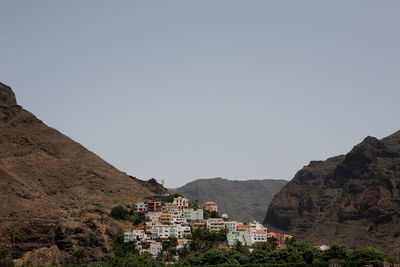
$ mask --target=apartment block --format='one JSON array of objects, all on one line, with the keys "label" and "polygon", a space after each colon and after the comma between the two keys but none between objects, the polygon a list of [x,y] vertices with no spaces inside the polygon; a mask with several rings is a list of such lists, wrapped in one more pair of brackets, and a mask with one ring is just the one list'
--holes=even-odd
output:
[{"label": "apartment block", "polygon": [[187,220],[198,221],[203,220],[204,216],[203,209],[196,209],[198,210],[190,209],[184,209],[183,212],[183,218]]},{"label": "apartment block", "polygon": [[252,246],[253,243],[252,242],[251,237],[249,232],[245,231],[238,231],[234,232],[228,232],[227,235],[228,245],[231,246],[235,246],[237,243],[238,242],[242,244],[244,246]]},{"label": "apartment block", "polygon": [[207,229],[211,232],[217,232],[225,229],[225,224],[223,219],[221,218],[210,218],[210,219],[205,220]]}]

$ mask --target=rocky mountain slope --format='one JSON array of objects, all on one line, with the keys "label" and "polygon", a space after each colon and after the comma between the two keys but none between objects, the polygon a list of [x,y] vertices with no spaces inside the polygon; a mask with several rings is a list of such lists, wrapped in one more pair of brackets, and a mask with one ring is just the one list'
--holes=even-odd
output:
[{"label": "rocky mountain slope", "polygon": [[86,258],[101,258],[110,255],[110,238],[115,235],[120,225],[108,216],[109,208],[120,203],[128,204],[138,198],[146,197],[165,192],[164,188],[153,180],[148,182],[135,179],[118,170],[79,144],[54,129],[47,126],[40,120],[17,104],[15,96],[10,87],[0,83],[0,248],[6,248],[12,252],[14,258],[19,258],[27,252],[42,248],[49,248],[52,252],[56,251],[54,259],[61,259],[80,249],[85,250]]},{"label": "rocky mountain slope", "polygon": [[288,182],[284,180],[275,180],[271,179],[261,180],[236,181],[219,178],[214,178],[212,179],[200,179],[189,183],[175,190],[176,192],[186,196],[192,200],[198,200],[199,204],[201,204],[207,201],[216,201],[219,207],[220,213],[227,213],[234,219],[244,221],[257,220],[261,222],[265,215],[265,206],[267,206],[275,194],[277,192]]},{"label": "rocky mountain slope", "polygon": [[328,244],[334,242],[340,243],[353,247],[374,246],[382,249],[389,253],[393,253],[395,242],[399,243],[400,239],[400,131],[381,140],[371,137],[366,138],[346,155],[334,157],[324,161],[315,161],[298,172],[294,178],[276,195],[270,204],[264,223],[285,232],[291,233],[301,240],[305,240],[317,244]]}]

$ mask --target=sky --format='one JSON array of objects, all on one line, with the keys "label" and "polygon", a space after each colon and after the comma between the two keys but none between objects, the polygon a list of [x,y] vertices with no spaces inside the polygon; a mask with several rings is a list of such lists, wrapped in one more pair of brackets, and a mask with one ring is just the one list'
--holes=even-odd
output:
[{"label": "sky", "polygon": [[363,0],[313,1],[203,0],[115,1],[85,0],[57,1],[49,0],[26,1],[2,0],[0,6],[0,81],[12,87],[20,104],[44,121],[94,152],[124,172],[142,179],[155,178],[159,181],[164,180],[167,187],[177,187],[196,179],[218,177],[241,180],[254,179],[292,179],[298,170],[310,162],[345,153],[369,135],[381,138],[399,130],[400,96],[400,1]]}]

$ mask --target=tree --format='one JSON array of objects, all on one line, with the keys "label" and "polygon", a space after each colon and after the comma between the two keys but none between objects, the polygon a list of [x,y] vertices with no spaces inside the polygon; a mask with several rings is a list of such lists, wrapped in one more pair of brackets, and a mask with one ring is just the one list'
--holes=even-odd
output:
[{"label": "tree", "polygon": [[351,261],[355,261],[359,263],[360,264],[365,264],[371,262],[377,261],[381,261],[385,260],[385,254],[379,250],[371,247],[366,247],[368,248],[364,248],[358,249],[352,252],[349,257]]},{"label": "tree", "polygon": [[271,251],[275,250],[277,247],[277,239],[273,237],[269,238],[268,237],[268,242],[265,242],[256,244],[256,246],[260,249],[265,250],[270,252]]},{"label": "tree", "polygon": [[9,251],[5,250],[1,249],[3,250],[0,250],[0,266],[9,267],[13,267],[14,265],[10,254]]},{"label": "tree", "polygon": [[128,219],[131,221],[134,226],[140,225],[141,224],[145,222],[146,220],[146,218],[144,214],[142,213],[135,213],[137,214],[130,215]]},{"label": "tree", "polygon": [[346,260],[348,260],[349,251],[344,247],[346,246],[336,244],[332,244],[328,250],[324,251],[323,255],[322,256],[323,260],[327,261],[335,259]]},{"label": "tree", "polygon": [[124,235],[122,231],[120,229],[117,234],[113,240],[113,251],[116,257],[124,257],[128,255],[138,254],[138,252],[136,248],[136,243],[134,242],[124,242]]},{"label": "tree", "polygon": [[214,265],[223,264],[227,262],[230,257],[229,257],[227,252],[225,250],[219,249],[210,249],[204,253],[203,261],[202,265]]},{"label": "tree", "polygon": [[269,259],[269,257],[267,251],[260,249],[254,249],[250,256],[251,263],[256,264],[261,264],[266,263]]},{"label": "tree", "polygon": [[298,250],[291,248],[285,248],[281,249],[278,249],[273,251],[269,253],[270,261],[272,263],[277,263],[275,264],[284,263],[290,263],[303,262],[303,258]]},{"label": "tree", "polygon": [[242,253],[246,251],[246,247],[244,247],[240,241],[236,241],[235,248],[236,251],[238,252],[242,252]]},{"label": "tree", "polygon": [[125,220],[127,217],[129,213],[129,211],[122,206],[116,206],[118,207],[113,207],[110,214],[111,217],[118,220]]},{"label": "tree", "polygon": [[177,239],[174,237],[171,238],[163,242],[163,246],[162,251],[160,256],[163,261],[174,261],[177,254],[176,246],[178,245]]},{"label": "tree", "polygon": [[318,252],[315,250],[317,249],[309,248],[304,251],[303,250],[302,256],[305,262],[310,265],[312,264],[314,260],[318,258]]},{"label": "tree", "polygon": [[124,257],[116,258],[112,260],[112,265],[110,266],[117,267],[134,267],[138,266],[143,267],[163,267],[164,265],[163,263],[159,262],[153,258],[151,254],[147,253],[146,253],[142,255],[131,255]]}]

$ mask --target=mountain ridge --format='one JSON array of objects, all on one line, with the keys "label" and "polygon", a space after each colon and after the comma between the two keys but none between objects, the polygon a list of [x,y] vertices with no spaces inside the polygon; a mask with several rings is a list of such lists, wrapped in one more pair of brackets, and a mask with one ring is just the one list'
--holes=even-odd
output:
[{"label": "mountain ridge", "polygon": [[129,203],[139,198],[151,196],[165,192],[164,188],[153,181],[147,182],[130,177],[68,137],[48,126],[35,116],[17,104],[15,95],[10,87],[1,83],[0,90],[0,246],[11,251],[14,258],[21,258],[25,253],[45,248],[52,248],[52,251],[58,251],[57,260],[65,258],[76,250],[86,250],[86,257],[93,259],[108,257],[112,253],[110,241],[124,225],[110,218],[108,214],[111,207],[120,203]]},{"label": "mountain ridge", "polygon": [[264,223],[275,229],[293,234],[299,239],[317,244],[341,243],[354,248],[365,246],[375,246],[390,253],[396,240],[400,237],[400,231],[398,227],[400,220],[400,130],[386,137],[381,139],[369,136],[357,145],[347,154],[329,158],[324,161],[313,161],[298,172],[292,180],[275,195],[268,208]]},{"label": "mountain ridge", "polygon": [[193,200],[198,200],[200,204],[207,201],[215,201],[219,207],[220,213],[227,213],[233,219],[245,221],[256,220],[262,221],[265,214],[263,206],[269,203],[273,196],[287,181],[286,180],[272,179],[267,179],[233,180],[218,177],[216,178],[203,178],[192,181],[181,187],[173,189],[172,191],[186,196]]}]

